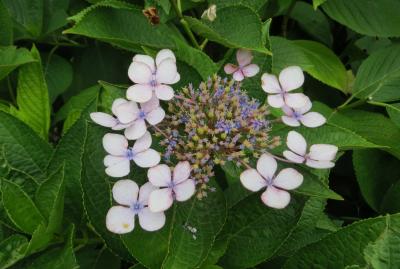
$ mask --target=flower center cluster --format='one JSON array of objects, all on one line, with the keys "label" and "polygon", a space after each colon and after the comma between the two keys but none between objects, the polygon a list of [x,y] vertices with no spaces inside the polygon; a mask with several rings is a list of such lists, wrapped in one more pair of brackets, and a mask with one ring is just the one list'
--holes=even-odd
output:
[{"label": "flower center cluster", "polygon": [[160,127],[164,132],[157,135],[164,135],[161,145],[165,146],[166,150],[163,155],[166,161],[189,161],[192,165],[196,179],[206,191],[208,181],[213,175],[213,169],[215,165],[224,165],[228,162],[234,162],[240,165],[244,162],[249,163],[249,156],[259,157],[263,153],[279,144],[279,137],[270,137],[269,132],[272,125],[268,119],[269,112],[266,106],[251,98],[240,87],[240,83],[214,76],[206,82],[202,82],[196,90],[190,85],[182,90],[183,98],[175,99],[169,103],[169,113]]}]

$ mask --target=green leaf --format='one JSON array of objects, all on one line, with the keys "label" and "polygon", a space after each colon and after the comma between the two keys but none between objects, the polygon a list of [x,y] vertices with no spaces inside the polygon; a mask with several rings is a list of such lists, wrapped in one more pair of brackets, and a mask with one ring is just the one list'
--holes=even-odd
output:
[{"label": "green leaf", "polygon": [[121,257],[126,260],[132,260],[131,256],[118,235],[111,233],[106,229],[105,222],[106,214],[113,204],[110,184],[112,180],[105,174],[103,160],[105,156],[105,152],[101,145],[102,138],[106,134],[108,130],[93,124],[88,124],[87,129],[87,133],[85,141],[85,149],[83,157],[83,166],[81,183],[82,185],[84,206],[89,222],[96,232],[105,242],[108,248]]},{"label": "green leaf", "polygon": [[14,234],[2,241],[1,240],[0,247],[0,268],[7,268],[9,267],[24,257],[25,251],[27,244],[27,239],[23,236],[18,234]]},{"label": "green leaf", "polygon": [[[384,152],[376,150],[358,150],[353,152],[353,163],[358,183],[362,194],[367,203],[376,211],[380,213],[387,213],[386,209],[382,207],[382,203],[389,189],[396,183],[400,181],[400,170],[397,168],[400,167],[400,162],[399,160]],[[400,209],[393,208],[393,204],[397,204],[395,200],[392,203],[392,212],[396,212]]]},{"label": "green leaf", "polygon": [[5,47],[0,47],[0,80],[4,78],[17,67],[24,64],[36,61],[36,60],[27,49],[23,48],[18,49],[14,46],[9,46]]},{"label": "green leaf", "polygon": [[[218,189],[214,192],[209,192],[207,196],[200,200],[195,197],[190,201],[183,203],[178,203],[176,207],[176,211],[170,231],[170,236],[168,244],[168,253],[164,260],[163,265],[166,268],[196,268],[202,263],[207,256],[212,245],[225,222],[226,216],[226,203],[222,191]],[[189,230],[188,226],[196,228],[197,232],[192,234]]]},{"label": "green leaf", "polygon": [[16,184],[7,180],[3,179],[1,188],[4,206],[7,213],[9,217],[13,222],[16,226],[24,232],[29,234],[33,234],[36,228],[40,224],[45,220],[42,215],[29,196]]},{"label": "green leaf", "polygon": [[99,250],[98,245],[88,245],[76,252],[77,261],[81,269],[121,269],[121,260],[107,249],[107,247],[105,246]]},{"label": "green leaf", "polygon": [[316,9],[322,4],[327,1],[325,0],[312,0],[314,9]]},{"label": "green leaf", "polygon": [[400,250],[398,247],[400,243],[400,236],[398,227],[392,227],[390,221],[390,217],[387,217],[387,224],[386,228],[382,234],[378,238],[374,243],[370,243],[364,250],[364,256],[367,263],[369,265],[373,268],[379,268],[394,269],[400,267]]},{"label": "green leaf", "polygon": [[331,32],[329,21],[322,11],[313,8],[310,4],[303,2],[296,2],[296,3],[290,15],[292,19],[296,20],[300,27],[314,38],[328,46],[331,46],[333,39]]},{"label": "green leaf", "polygon": [[210,0],[209,3],[217,5],[217,16],[218,14],[218,8],[221,8],[229,6],[243,4],[241,5],[247,6],[257,11],[261,8],[266,4],[267,4],[268,0]]},{"label": "green leaf", "polygon": [[400,85],[400,45],[395,45],[379,50],[373,53],[363,62],[358,71],[354,84],[353,93],[357,98],[366,99],[379,102],[385,102],[399,100],[400,96],[398,89]]},{"label": "green leaf", "polygon": [[[137,51],[141,51],[140,46],[146,46],[160,48],[170,48],[175,46],[171,37],[177,34],[165,24],[161,24],[154,26],[151,25],[143,14],[141,9],[123,2],[117,1],[102,1],[82,11],[69,19],[75,22],[73,27],[64,31],[64,33],[81,35],[105,41],[129,50]],[[109,23],[111,21],[114,23]]]},{"label": "green leaf", "polygon": [[66,239],[65,246],[61,247],[54,248],[44,252],[40,255],[32,259],[27,260],[24,264],[22,264],[17,268],[24,269],[56,269],[54,268],[61,269],[78,269],[79,267],[76,260],[73,247],[73,240],[75,231],[74,226],[71,226],[68,232],[67,238]]},{"label": "green leaf", "polygon": [[5,46],[12,45],[13,43],[13,24],[12,19],[6,7],[2,1],[0,1],[0,25],[2,26],[0,29],[0,44],[1,46]]},{"label": "green leaf", "polygon": [[[369,219],[356,222],[337,231],[325,237],[319,241],[301,249],[290,258],[288,260],[283,267],[284,269],[321,268],[344,268],[349,265],[356,265],[365,266],[366,264],[362,250],[371,243],[378,239],[379,237],[386,228],[386,217],[379,217],[377,218]],[[398,230],[400,226],[400,214],[390,215],[391,228]]]},{"label": "green leaf", "polygon": [[290,41],[280,37],[271,37],[273,57],[272,62],[272,71],[277,74],[286,67],[293,65],[299,66],[313,77],[330,86],[340,90],[345,93],[348,93],[347,77],[346,70],[343,64],[337,56],[327,47],[317,42],[305,40]]},{"label": "green leaf", "polygon": [[52,104],[58,96],[68,89],[72,82],[73,76],[73,70],[71,64],[65,59],[55,54],[50,55],[46,55],[43,59],[43,65],[44,73],[48,89],[50,101]]},{"label": "green leaf", "polygon": [[86,121],[89,117],[89,113],[96,110],[97,98],[93,97],[87,104],[86,108],[82,113],[79,120],[73,124],[73,125],[60,140],[48,167],[48,173],[52,173],[64,163],[65,167],[65,215],[66,219],[78,225],[80,224],[83,216],[83,203],[81,185],[80,186],[82,167],[82,160],[84,149],[84,144],[86,136]]},{"label": "green leaf", "polygon": [[332,18],[342,24],[359,33],[370,36],[389,37],[400,36],[400,30],[398,26],[400,23],[400,18],[397,11],[400,9],[400,3],[396,0],[382,0],[378,1],[364,0],[351,1],[345,0],[330,0],[322,5],[323,10]]},{"label": "green leaf", "polygon": [[[266,41],[263,32],[263,25],[257,13],[250,7],[243,5],[233,5],[217,9],[217,18],[212,22],[204,19],[200,20],[186,16],[185,19],[189,24],[192,30],[198,34],[227,47],[234,48],[243,48],[261,52],[266,54],[270,54],[270,52],[266,47]],[[232,29],[233,26],[235,30]]]},{"label": "green leaf", "polygon": [[50,106],[47,86],[43,72],[40,59],[40,55],[36,47],[32,47],[31,54],[37,62],[26,65],[20,69],[18,78],[17,97],[18,110],[13,108],[11,113],[23,121],[39,134],[44,140],[48,140],[48,133],[50,125]]},{"label": "green leaf", "polygon": [[229,213],[227,223],[224,228],[222,234],[229,236],[229,244],[225,254],[219,262],[223,268],[247,268],[252,267],[272,257],[275,253],[289,236],[299,220],[305,200],[295,196],[288,207],[282,210],[278,210],[267,207],[261,202],[260,193],[256,193],[237,204]]},{"label": "green leaf", "polygon": [[393,122],[396,126],[400,127],[400,103],[395,103],[397,104],[387,104],[387,112],[389,115],[389,116]]},{"label": "green leaf", "polygon": [[9,12],[15,23],[17,32],[16,38],[37,38],[41,35],[43,26],[43,11],[44,7],[43,0],[34,1],[26,0],[3,0],[4,5],[8,8]]},{"label": "green leaf", "polygon": [[70,0],[43,0],[43,4],[44,8],[43,15],[44,17],[42,34],[48,34],[62,27],[67,24],[67,16],[68,18],[67,10],[70,4]]}]

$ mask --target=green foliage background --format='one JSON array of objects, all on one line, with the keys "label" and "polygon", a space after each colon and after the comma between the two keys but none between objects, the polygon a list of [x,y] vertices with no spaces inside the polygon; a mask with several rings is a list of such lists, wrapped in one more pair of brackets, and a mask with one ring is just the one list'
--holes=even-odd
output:
[{"label": "green foliage background", "polygon": [[[394,0],[152,0],[139,1],[95,0],[0,0],[0,268],[76,268],[91,269],[134,268],[199,269],[238,268],[400,268],[400,62],[400,0]],[[123,96],[128,85],[127,70],[134,53],[154,54],[161,48],[169,48],[176,54],[181,78],[175,90],[191,82],[195,85],[215,73],[223,74],[223,64],[235,61],[235,49],[242,48],[252,50],[261,71],[256,77],[246,80],[243,85],[250,95],[264,102],[266,96],[260,87],[260,75],[265,72],[276,73],[290,65],[299,65],[308,74],[303,91],[315,101],[313,108],[327,117],[327,124],[316,129],[297,128],[311,143],[336,144],[341,151],[337,164],[330,172],[301,168],[305,178],[304,184],[293,193],[293,200],[288,208],[281,210],[268,209],[259,201],[259,194],[252,195],[241,187],[239,180],[240,169],[231,164],[219,168],[216,174],[216,191],[203,200],[194,199],[176,206],[167,212],[167,225],[161,230],[152,234],[139,229],[122,236],[112,234],[105,229],[105,215],[113,203],[110,191],[114,180],[104,173],[101,139],[106,130],[87,121],[89,113],[96,110],[109,112],[113,99]],[[147,7],[157,8],[160,22],[154,25],[142,14]],[[217,5],[217,18],[211,22],[200,15],[212,4]],[[145,182],[145,171],[135,168],[130,177],[139,182]],[[271,132],[284,136],[290,128],[277,124]],[[195,240],[184,224],[196,227],[198,231]]]}]

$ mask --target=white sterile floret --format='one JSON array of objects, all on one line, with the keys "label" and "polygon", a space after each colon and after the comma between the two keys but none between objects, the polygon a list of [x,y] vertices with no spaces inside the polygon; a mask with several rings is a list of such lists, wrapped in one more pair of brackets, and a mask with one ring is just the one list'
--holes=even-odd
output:
[{"label": "white sterile floret", "polygon": [[228,74],[233,74],[233,79],[237,81],[241,81],[246,77],[252,77],[256,75],[259,71],[259,66],[255,64],[251,64],[251,62],[253,58],[251,51],[246,50],[242,49],[238,49],[236,53],[236,60],[237,58],[238,65],[231,64],[229,63],[224,66],[224,71]]},{"label": "white sterile floret", "polygon": [[180,81],[180,76],[177,71],[176,60],[175,56],[171,50],[167,49],[164,49],[159,51],[155,60],[151,57],[146,55],[136,55],[133,60],[128,70],[128,76],[136,84],[128,88],[127,93],[127,99],[141,103],[149,101],[152,97],[154,93],[158,99],[165,100],[171,100],[174,96],[174,91],[170,85]]},{"label": "white sterile floret", "polygon": [[151,167],[157,165],[160,161],[160,154],[156,151],[150,148],[152,141],[150,133],[146,132],[142,137],[137,140],[131,148],[128,147],[128,140],[123,135],[107,133],[103,138],[103,147],[109,154],[104,159],[104,164],[106,167],[105,173],[112,177],[122,177],[128,175],[130,172],[130,160],[140,167],[145,168]]},{"label": "white sterile floret", "polygon": [[290,194],[285,190],[291,190],[295,189],[301,185],[303,181],[303,177],[299,172],[292,168],[288,168],[282,169],[275,177],[275,173],[277,169],[277,162],[273,157],[267,154],[263,154],[259,159],[257,163],[257,169],[248,169],[241,173],[240,180],[244,187],[251,191],[256,192],[266,187],[266,189],[261,196],[263,203],[268,206],[273,208],[280,209],[284,208],[290,203]]},{"label": "white sterile floret", "polygon": [[135,216],[137,215],[139,220],[139,224],[145,231],[155,231],[161,229],[165,223],[165,214],[162,212],[151,212],[148,207],[148,198],[151,192],[158,189],[149,182],[141,186],[140,191],[137,184],[134,181],[127,179],[116,181],[112,190],[114,200],[120,205],[111,207],[108,212],[106,218],[106,226],[109,231],[118,234],[123,234],[131,232],[135,226]]},{"label": "white sterile floret", "polygon": [[110,128],[114,130],[121,130],[126,128],[130,126],[129,124],[125,124],[120,121],[119,116],[123,116],[124,115],[118,113],[116,109],[119,105],[128,103],[129,101],[126,100],[122,98],[118,98],[113,101],[112,108],[111,108],[113,115],[101,112],[95,112],[90,114],[91,119],[96,123],[102,126]]},{"label": "white sterile floret", "polygon": [[185,201],[191,198],[195,192],[195,181],[190,178],[191,168],[189,162],[185,161],[183,162],[179,162],[175,167],[172,176],[170,168],[167,165],[161,164],[151,168],[148,171],[148,180],[154,185],[161,188],[153,192],[152,192],[149,198],[149,207],[151,211],[156,212],[164,211],[171,207],[174,200],[181,201]]},{"label": "white sterile floret", "polygon": [[128,125],[124,133],[127,138],[131,140],[135,140],[143,136],[147,129],[145,121],[152,125],[155,125],[159,123],[164,119],[165,115],[165,111],[161,107],[158,99],[154,95],[148,102],[142,103],[139,108],[136,102],[131,101],[118,105],[115,109],[118,115],[119,115],[118,119],[124,124]]},{"label": "white sterile floret", "polygon": [[319,113],[315,112],[308,112],[312,107],[312,102],[308,99],[305,106],[298,108],[291,108],[285,105],[282,109],[285,115],[281,117],[283,123],[289,126],[296,127],[302,124],[307,127],[312,128],[318,127],[324,124],[326,121],[325,117]]},{"label": "white sterile floret", "polygon": [[287,145],[290,150],[283,151],[285,158],[295,163],[304,163],[308,166],[313,168],[322,169],[331,168],[335,165],[333,161],[337,153],[338,149],[336,146],[327,144],[315,144],[311,146],[307,154],[307,143],[302,135],[295,131],[289,131],[287,138]]},{"label": "white sterile floret", "polygon": [[276,76],[272,74],[264,73],[261,78],[262,82],[262,87],[265,92],[269,94],[267,98],[268,104],[276,108],[280,108],[286,105],[292,108],[299,108],[305,106],[308,99],[303,93],[289,93],[292,91],[299,88],[303,85],[304,81],[304,75],[300,67],[296,66],[291,66],[282,70],[279,75],[279,81]]}]

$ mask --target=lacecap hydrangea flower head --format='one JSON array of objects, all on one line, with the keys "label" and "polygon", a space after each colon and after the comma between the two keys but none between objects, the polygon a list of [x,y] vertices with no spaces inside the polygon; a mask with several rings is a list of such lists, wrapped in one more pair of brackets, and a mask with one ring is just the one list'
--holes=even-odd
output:
[{"label": "lacecap hydrangea flower head", "polygon": [[[106,227],[112,232],[119,234],[131,232],[134,228],[136,216],[142,229],[149,231],[161,229],[165,223],[165,212],[176,202],[184,202],[190,199],[207,199],[207,193],[215,190],[210,183],[214,178],[215,166],[224,166],[228,162],[245,169],[239,176],[243,187],[253,192],[262,190],[261,201],[267,206],[277,209],[284,209],[290,202],[290,191],[299,187],[303,181],[303,175],[294,168],[278,169],[277,160],[295,164],[302,164],[317,169],[332,168],[338,148],[334,145],[320,144],[309,145],[301,134],[293,130],[284,137],[270,135],[272,126],[280,122],[294,128],[301,125],[312,128],[323,125],[327,120],[320,114],[312,111],[312,104],[309,98],[297,90],[304,84],[304,75],[300,67],[290,66],[282,70],[278,76],[266,73],[262,75],[260,87],[268,95],[265,104],[248,96],[245,90],[241,88],[241,81],[258,73],[260,68],[252,62],[253,57],[250,51],[238,49],[236,57],[238,63],[225,65],[224,70],[228,75],[233,74],[232,80],[214,75],[199,85],[190,84],[179,90],[173,89],[173,85],[180,80],[174,53],[166,48],[157,53],[155,59],[146,55],[135,55],[127,73],[134,84],[128,88],[125,99],[119,98],[115,100],[111,108],[113,115],[100,112],[91,113],[91,117],[94,122],[110,129],[103,139],[103,146],[107,154],[104,159],[105,173],[111,177],[123,178],[115,183],[112,191],[115,204],[108,212],[106,219]],[[125,178],[135,166],[148,169],[146,183],[139,187],[134,179]],[[286,140],[287,149],[282,152],[282,156],[272,154],[271,150],[279,145]],[[161,152],[152,149],[152,135],[158,137],[162,148]],[[277,119],[270,114],[269,107],[281,109],[284,115]]]}]

